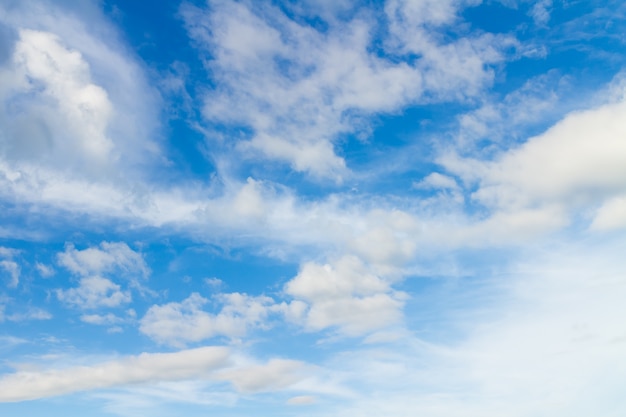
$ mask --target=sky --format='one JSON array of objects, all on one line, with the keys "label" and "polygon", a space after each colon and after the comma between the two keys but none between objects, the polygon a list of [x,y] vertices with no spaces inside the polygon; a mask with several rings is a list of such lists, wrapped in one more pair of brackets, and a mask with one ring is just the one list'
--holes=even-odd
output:
[{"label": "sky", "polygon": [[622,417],[626,411],[626,261],[626,4],[618,0],[202,0],[150,2],[138,0],[0,0],[0,415],[5,416],[138,416],[451,417]]}]

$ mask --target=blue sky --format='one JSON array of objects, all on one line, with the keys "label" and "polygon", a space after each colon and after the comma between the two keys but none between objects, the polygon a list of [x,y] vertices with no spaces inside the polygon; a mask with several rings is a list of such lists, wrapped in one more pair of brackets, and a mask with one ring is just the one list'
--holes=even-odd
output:
[{"label": "blue sky", "polygon": [[626,264],[622,258],[626,242],[626,6],[620,1],[531,0],[246,1],[5,0],[0,3],[0,409],[1,415],[92,416],[426,416],[623,416],[626,404],[621,387],[626,383]]}]

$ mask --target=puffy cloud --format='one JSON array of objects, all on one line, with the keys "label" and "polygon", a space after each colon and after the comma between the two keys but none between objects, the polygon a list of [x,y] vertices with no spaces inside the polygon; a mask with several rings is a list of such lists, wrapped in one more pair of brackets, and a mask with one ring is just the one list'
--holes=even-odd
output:
[{"label": "puffy cloud", "polygon": [[146,353],[136,356],[93,365],[77,366],[61,369],[52,369],[44,371],[20,371],[0,377],[0,401],[5,402],[21,401],[66,394],[81,391],[106,388],[123,385],[164,381],[174,381],[200,377],[228,364],[229,350],[223,347],[203,347],[172,353]]},{"label": "puffy cloud", "polygon": [[117,307],[122,304],[130,302],[132,298],[130,293],[121,291],[121,287],[108,279],[98,276],[91,276],[80,279],[78,287],[65,290],[61,289],[57,290],[57,296],[59,300],[75,307],[83,309],[93,309],[103,307]]},{"label": "puffy cloud", "polygon": [[244,336],[249,327],[263,326],[268,314],[276,309],[272,298],[261,296],[255,297],[237,293],[221,294],[215,298],[223,305],[220,312],[215,315],[207,312],[202,308],[210,301],[196,293],[194,293],[180,303],[175,302],[152,306],[140,321],[140,331],[156,341],[160,343],[176,346],[183,346],[188,343],[201,341],[216,336],[227,336],[233,338]]},{"label": "puffy cloud", "polygon": [[[513,40],[503,37],[483,35],[448,43],[432,35],[427,25],[448,25],[456,22],[461,4],[454,2],[388,2],[386,9],[391,35],[373,48],[374,32],[381,34],[376,22],[361,15],[349,21],[328,19],[328,30],[322,31],[290,18],[276,7],[254,7],[248,4],[228,1],[212,1],[206,11],[186,5],[181,9],[191,37],[210,53],[211,59],[206,61],[218,86],[207,94],[204,115],[211,122],[246,125],[253,129],[252,137],[238,143],[238,150],[288,162],[294,170],[340,181],[347,173],[345,162],[333,148],[340,134],[350,132],[362,133],[363,115],[394,111],[406,105],[426,100],[464,99],[478,93],[493,77],[487,66],[505,60],[502,50],[516,44]],[[388,59],[375,52],[376,47],[381,47],[394,59]]]},{"label": "puffy cloud", "polygon": [[109,178],[116,176],[110,167],[124,165],[127,169],[138,160],[157,153],[157,146],[148,135],[156,124],[154,104],[155,98],[133,58],[126,55],[116,32],[104,18],[96,2],[87,1],[69,13],[62,2],[28,1],[7,3],[0,6],[0,23],[12,36],[7,37],[9,57],[0,63],[0,101],[4,155],[11,164],[31,163],[71,172],[75,175],[92,177],[104,174]]},{"label": "puffy cloud", "polygon": [[605,204],[598,213],[601,219],[594,223],[597,228],[620,224],[618,217],[611,215],[613,206],[626,189],[626,141],[622,140],[626,134],[626,102],[622,101],[603,105],[589,110],[573,112],[542,134],[532,138],[518,147],[504,152],[492,161],[445,156],[440,161],[450,171],[462,177],[465,181],[478,183],[478,188],[471,197],[495,212],[490,222],[495,222],[499,216],[504,220],[512,218],[528,219],[527,226],[539,229],[545,226],[544,219],[558,227],[568,223],[572,210],[593,209]]},{"label": "puffy cloud", "polygon": [[308,305],[308,309],[299,301],[294,306],[298,311],[289,311],[287,317],[303,323],[307,329],[316,331],[335,327],[339,333],[355,336],[398,323],[402,316],[401,312],[405,294],[392,290],[388,282],[375,275],[355,256],[345,256],[333,264],[320,265],[314,262],[305,263],[296,277],[285,285],[285,293],[297,299],[302,300]]},{"label": "puffy cloud", "polygon": [[149,275],[150,271],[143,258],[142,254],[134,251],[125,243],[121,242],[107,242],[105,241],[100,243],[99,247],[90,247],[83,250],[78,250],[71,244],[66,245],[65,251],[58,254],[58,263],[72,272],[76,274],[84,276],[92,274],[101,274],[114,271],[120,271],[126,274],[138,274],[145,277]]}]

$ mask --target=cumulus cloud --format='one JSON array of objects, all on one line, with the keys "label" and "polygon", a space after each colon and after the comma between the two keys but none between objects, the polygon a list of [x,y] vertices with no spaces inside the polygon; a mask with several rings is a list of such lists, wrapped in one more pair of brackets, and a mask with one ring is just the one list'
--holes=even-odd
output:
[{"label": "cumulus cloud", "polygon": [[57,295],[60,300],[70,305],[83,309],[93,309],[103,307],[113,308],[129,302],[133,299],[129,290],[123,290],[121,285],[102,275],[115,273],[116,276],[126,277],[130,285],[143,293],[149,291],[139,282],[150,274],[150,270],[146,264],[141,253],[133,251],[125,242],[104,242],[97,247],[89,247],[79,251],[71,244],[67,244],[64,251],[57,254],[58,264],[73,273],[81,277],[79,281],[79,286],[75,288],[57,290]]},{"label": "cumulus cloud", "polygon": [[[473,199],[494,210],[496,215],[505,218],[513,216],[520,218],[525,213],[538,213],[537,220],[542,223],[543,213],[556,221],[556,226],[566,225],[571,210],[585,208],[597,208],[599,204],[609,204],[601,213],[610,213],[610,200],[623,194],[626,187],[626,142],[622,139],[626,133],[625,117],[626,113],[626,101],[606,104],[589,110],[573,112],[542,134],[532,138],[516,148],[503,152],[493,161],[445,156],[440,160],[448,170],[462,177],[465,181],[478,183],[478,188],[472,195]],[[534,221],[528,217],[530,227]],[[613,221],[606,221],[609,226]]]},{"label": "cumulus cloud", "polygon": [[[394,111],[406,105],[426,100],[462,99],[474,95],[491,82],[492,74],[487,66],[506,59],[502,51],[516,43],[505,37],[482,35],[448,43],[431,35],[427,25],[434,24],[443,26],[455,23],[460,5],[455,2],[430,2],[421,9],[414,7],[415,3],[400,1],[389,2],[386,6],[390,35],[381,45],[394,61],[372,51],[374,33],[378,28],[376,22],[361,16],[349,21],[328,20],[328,31],[322,31],[290,18],[276,7],[254,7],[250,4],[227,1],[213,1],[207,10],[186,6],[181,9],[191,37],[209,52],[212,58],[206,62],[219,86],[205,97],[204,115],[209,122],[247,125],[254,131],[249,139],[238,143],[239,150],[289,163],[294,170],[340,181],[347,173],[345,161],[334,148],[339,134],[358,132],[363,124],[360,116]],[[408,59],[407,55],[420,57]]]},{"label": "cumulus cloud", "polygon": [[[285,293],[301,301],[295,305],[299,310],[291,313],[291,318],[302,322],[307,329],[317,331],[333,327],[340,333],[353,336],[395,324],[400,320],[405,295],[392,289],[389,283],[368,270],[361,260],[353,256],[345,256],[333,264],[320,265],[314,262],[305,263],[296,277],[285,285]],[[308,308],[302,308],[302,300]]]},{"label": "cumulus cloud", "polygon": [[83,276],[93,274],[100,274],[117,271],[127,274],[136,274],[143,277],[149,275],[150,271],[143,258],[142,254],[133,250],[125,242],[107,242],[105,241],[100,243],[99,247],[90,247],[82,250],[78,250],[71,244],[66,245],[65,251],[58,254],[58,263],[73,273]]},{"label": "cumulus cloud", "polygon": [[216,336],[225,336],[233,338],[244,336],[249,328],[263,326],[269,313],[276,309],[273,299],[263,296],[256,297],[238,293],[220,294],[215,299],[223,306],[217,314],[208,313],[202,308],[210,301],[197,293],[194,293],[180,303],[175,302],[152,306],[140,321],[140,331],[156,341],[160,343],[176,346],[183,346],[188,343],[197,342]]},{"label": "cumulus cloud", "polygon": [[13,36],[6,38],[11,56],[0,64],[0,100],[4,157],[13,164],[29,164],[42,165],[94,178],[104,174],[112,178],[111,166],[120,163],[129,168],[129,163],[136,163],[140,152],[144,152],[142,158],[157,153],[157,146],[147,134],[155,125],[154,98],[133,58],[126,55],[115,31],[103,17],[95,2],[88,1],[81,3],[82,7],[69,11],[63,3],[30,1],[6,3],[0,6],[0,22]]},{"label": "cumulus cloud", "polygon": [[117,307],[123,304],[128,303],[132,300],[131,294],[126,291],[122,291],[120,286],[106,278],[98,276],[91,276],[80,279],[78,287],[64,290],[59,288],[56,293],[59,300],[72,306],[83,309],[93,309],[103,307]]}]

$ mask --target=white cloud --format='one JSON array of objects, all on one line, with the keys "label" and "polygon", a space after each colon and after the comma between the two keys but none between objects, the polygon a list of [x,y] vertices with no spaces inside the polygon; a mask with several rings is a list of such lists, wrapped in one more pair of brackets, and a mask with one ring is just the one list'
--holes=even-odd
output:
[{"label": "white cloud", "polygon": [[155,97],[132,56],[128,55],[119,35],[103,15],[96,2],[87,1],[69,11],[63,3],[31,0],[21,2],[3,3],[0,7],[0,24],[4,24],[15,35],[14,44],[7,48],[14,53],[0,70],[0,106],[4,107],[2,128],[7,159],[15,163],[28,161],[92,177],[104,174],[111,179],[115,177],[112,165],[129,167],[137,161],[158,153],[158,147],[149,135],[156,125]]},{"label": "white cloud", "polygon": [[223,306],[217,315],[206,312],[203,307],[210,301],[196,293],[194,293],[180,303],[173,302],[162,305],[155,305],[151,307],[140,321],[140,331],[156,341],[160,343],[176,346],[183,346],[188,343],[201,341],[216,336],[224,336],[235,338],[244,336],[249,328],[263,326],[269,313],[276,309],[272,298],[261,296],[256,297],[238,293],[220,294],[215,299]]},{"label": "white cloud", "polygon": [[489,281],[489,285],[476,287],[468,280],[463,284],[461,305],[452,294],[445,294],[445,303],[455,303],[454,308],[448,308],[443,322],[437,323],[444,328],[461,330],[455,337],[428,337],[426,328],[421,339],[407,334],[388,348],[356,349],[340,353],[325,365],[343,385],[351,387],[357,395],[322,413],[339,416],[422,415],[437,417],[478,416],[493,417],[505,414],[517,417],[546,413],[552,416],[582,417],[594,413],[618,417],[626,405],[620,389],[626,381],[626,330],[622,324],[626,308],[622,300],[626,294],[626,270],[623,260],[623,236],[610,239],[570,239],[568,244],[539,245],[518,254],[517,261],[504,270],[474,278]]},{"label": "white cloud", "polygon": [[144,277],[148,276],[150,271],[143,258],[142,254],[132,250],[126,243],[120,242],[107,242],[105,241],[100,243],[99,247],[90,247],[83,250],[78,250],[71,244],[66,245],[65,251],[58,254],[58,260],[59,264],[74,273],[83,276],[94,274],[101,274],[116,271],[120,271],[125,274],[137,274]]},{"label": "white cloud", "polygon": [[230,352],[226,347],[203,347],[172,353],[144,353],[140,355],[88,366],[76,366],[63,369],[53,369],[41,371],[20,371],[0,377],[0,402],[7,402],[21,401],[66,394],[80,391],[100,389],[123,385],[154,382],[159,381],[174,381],[201,377],[216,369],[227,365]]},{"label": "white cloud", "polygon": [[44,264],[40,262],[36,262],[35,267],[36,269],[43,278],[48,278],[54,275],[55,271],[51,266]]},{"label": "white cloud", "polygon": [[[518,147],[504,152],[493,161],[444,157],[441,161],[448,170],[461,176],[465,181],[478,183],[479,187],[473,195],[474,199],[495,211],[495,216],[508,217],[521,216],[525,213],[539,213],[537,227],[542,227],[543,217],[540,213],[548,214],[548,220],[558,226],[568,223],[572,211],[593,208],[621,195],[626,189],[626,142],[622,139],[626,134],[626,101],[602,105],[597,108],[572,113],[542,134],[532,138]],[[532,227],[533,219],[526,217],[530,222],[528,226]]]},{"label": "white cloud", "polygon": [[308,304],[309,309],[303,310],[301,301],[296,306],[298,311],[288,311],[287,316],[293,320],[302,322],[307,329],[317,331],[329,328],[336,328],[339,333],[355,336],[395,324],[401,320],[405,294],[391,290],[390,283],[373,274],[359,259],[353,256],[345,256],[333,264],[322,265],[312,262],[305,263],[296,277],[285,285],[285,293]]},{"label": "white cloud", "polygon": [[78,287],[64,290],[61,289],[57,290],[57,296],[60,301],[81,309],[93,309],[103,307],[117,307],[122,304],[131,302],[131,294],[128,292],[121,291],[121,287],[108,279],[98,276],[85,277],[80,279]]},{"label": "white cloud", "polygon": [[237,369],[232,369],[216,372],[216,378],[228,380],[241,392],[248,393],[278,390],[292,385],[308,376],[305,370],[305,364],[299,361],[280,359],[273,359],[264,364],[249,364]]},{"label": "white cloud", "polygon": [[442,189],[455,190],[455,191],[460,189],[456,181],[451,177],[435,172],[433,172],[418,182],[413,184],[413,187],[419,189]]},{"label": "white cloud", "polygon": [[80,320],[86,323],[97,325],[103,325],[107,326],[124,322],[124,319],[115,315],[111,313],[107,313],[106,315],[96,314],[85,314],[80,316]]},{"label": "white cloud", "polygon": [[626,227],[626,196],[622,195],[609,199],[602,204],[596,213],[594,218],[590,227],[593,230],[603,230],[620,229]]},{"label": "white cloud", "polygon": [[[9,97],[2,97],[5,101],[21,102],[20,96],[38,96],[29,107],[19,110],[5,126],[6,148],[10,159],[33,159],[54,165],[58,161],[87,170],[92,166],[100,166],[109,159],[114,145],[105,133],[110,117],[112,106],[105,91],[101,87],[91,83],[89,69],[79,52],[65,48],[56,36],[50,33],[23,29],[19,33],[19,40],[15,48],[13,60],[17,79]],[[6,116],[12,112],[4,112]]]},{"label": "white cloud", "polygon": [[50,320],[53,316],[49,312],[44,310],[40,308],[29,308],[24,311],[4,316],[7,320],[17,322],[25,321],[30,320]]},{"label": "white cloud", "polygon": [[538,0],[533,6],[529,13],[533,19],[536,25],[545,26],[550,19],[550,12],[553,5],[553,0]]},{"label": "white cloud", "polygon": [[[488,65],[502,61],[504,57],[502,50],[516,44],[507,37],[484,35],[445,44],[432,34],[428,24],[454,24],[459,5],[455,2],[430,2],[421,10],[414,10],[412,3],[390,2],[387,6],[387,17],[394,39],[384,39],[381,46],[397,60],[386,59],[372,51],[373,35],[378,28],[375,22],[361,15],[349,21],[329,20],[328,30],[323,32],[291,19],[277,8],[226,1],[215,1],[206,11],[186,5],[181,11],[193,39],[210,51],[211,59],[206,61],[219,87],[207,93],[204,114],[208,121],[250,126],[254,131],[250,139],[239,142],[237,149],[290,163],[294,170],[340,181],[347,173],[345,162],[334,149],[338,135],[348,132],[359,132],[364,124],[361,116],[375,113],[396,111],[403,106],[425,100],[463,99],[477,94],[493,77]],[[417,60],[405,59],[408,54],[419,55]]]},{"label": "white cloud", "polygon": [[14,261],[5,259],[0,261],[0,267],[5,270],[8,274],[10,279],[7,285],[8,287],[13,288],[17,287],[20,278],[21,270],[20,266]]}]

